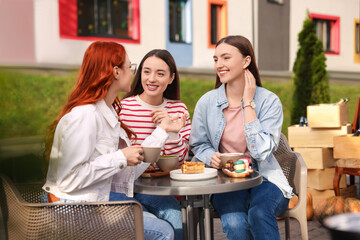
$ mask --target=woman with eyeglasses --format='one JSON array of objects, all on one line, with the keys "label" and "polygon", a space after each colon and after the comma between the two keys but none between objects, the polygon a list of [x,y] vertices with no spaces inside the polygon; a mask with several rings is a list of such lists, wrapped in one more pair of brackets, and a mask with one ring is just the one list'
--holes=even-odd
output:
[{"label": "woman with eyeglasses", "polygon": [[[133,75],[131,70],[136,66],[131,64],[123,46],[117,43],[97,41],[91,44],[85,53],[76,84],[60,114],[49,128],[47,151],[49,158],[49,163],[47,179],[43,188],[48,194],[48,202],[64,203],[69,202],[93,202],[117,200],[128,200],[133,199],[133,190],[134,180],[142,174],[149,164],[144,162],[143,151],[141,145],[131,146],[130,138],[135,134],[118,118],[121,108],[118,93],[130,91],[130,84]],[[174,231],[169,223],[148,212],[144,212],[144,227],[146,239],[174,239]],[[163,146],[169,136],[168,132],[178,132],[185,124],[185,116],[176,122],[168,118],[163,120],[143,142],[149,146]]]},{"label": "woman with eyeglasses", "polygon": [[[189,145],[188,145],[191,127],[191,123],[189,114],[186,105],[180,101],[180,95],[179,76],[175,61],[172,56],[167,50],[161,49],[154,49],[147,53],[140,62],[139,68],[135,75],[130,92],[126,94],[121,102],[122,110],[120,113],[120,118],[130,129],[136,133],[137,138],[132,138],[135,144],[142,144],[145,139],[152,134],[155,128],[164,121],[168,121],[174,118],[186,117],[186,122],[184,127],[176,133],[171,133],[169,138],[162,149],[161,155],[179,155],[179,165],[188,158]],[[175,239],[182,239],[182,229],[181,206],[175,197],[171,196],[156,196],[140,194],[135,194],[135,198],[151,212],[158,217],[167,221],[172,225],[175,231]],[[153,166],[148,167],[154,170]]]}]

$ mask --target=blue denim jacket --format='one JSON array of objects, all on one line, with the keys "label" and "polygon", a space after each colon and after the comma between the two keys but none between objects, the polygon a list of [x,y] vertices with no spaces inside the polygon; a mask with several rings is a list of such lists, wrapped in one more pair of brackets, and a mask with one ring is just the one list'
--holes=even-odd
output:
[{"label": "blue denim jacket", "polygon": [[[282,171],[280,166],[272,153],[277,149],[279,143],[283,119],[283,113],[280,99],[273,93],[261,87],[257,87],[254,98],[256,105],[255,109],[258,119],[247,124],[244,124],[245,135],[248,149],[251,156],[254,170],[258,170],[264,178],[279,187],[287,199],[292,197],[292,189]],[[192,129],[190,139],[190,146],[197,160],[201,161],[210,166],[211,158],[214,153],[219,151],[219,145],[225,126],[225,119],[223,111],[228,105],[225,89],[225,83],[218,88],[210,91],[201,97],[197,103],[193,117],[192,124]]]}]

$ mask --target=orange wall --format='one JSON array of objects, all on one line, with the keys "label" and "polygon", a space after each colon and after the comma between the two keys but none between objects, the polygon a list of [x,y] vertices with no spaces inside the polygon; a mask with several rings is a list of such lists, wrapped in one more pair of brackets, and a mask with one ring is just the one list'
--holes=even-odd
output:
[{"label": "orange wall", "polygon": [[0,64],[4,65],[19,64],[26,64],[35,63],[34,38],[34,31],[33,0],[0,0],[0,14],[1,18],[0,25]]}]

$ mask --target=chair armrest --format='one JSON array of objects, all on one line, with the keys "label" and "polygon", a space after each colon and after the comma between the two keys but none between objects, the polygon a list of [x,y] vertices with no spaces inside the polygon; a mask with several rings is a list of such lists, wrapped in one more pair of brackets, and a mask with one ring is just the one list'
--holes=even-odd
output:
[{"label": "chair armrest", "polygon": [[306,208],[307,196],[307,168],[306,164],[301,155],[297,152],[292,152],[297,155],[296,168],[296,174],[295,178],[297,182],[295,184],[297,188],[298,196],[298,203],[294,208],[300,207],[304,204]]},{"label": "chair armrest", "polygon": [[[300,168],[300,172],[298,169],[297,172],[299,172],[301,176],[299,186],[299,192],[307,192],[307,166],[305,162],[300,153],[296,152],[292,152],[297,156],[297,165],[296,167],[297,169]],[[305,196],[306,198],[306,193]]]}]

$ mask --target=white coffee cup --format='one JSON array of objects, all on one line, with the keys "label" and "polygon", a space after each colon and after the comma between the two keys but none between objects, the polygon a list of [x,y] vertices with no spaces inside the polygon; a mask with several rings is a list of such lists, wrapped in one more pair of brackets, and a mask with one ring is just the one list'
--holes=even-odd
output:
[{"label": "white coffee cup", "polygon": [[147,146],[142,146],[144,154],[144,162],[148,162],[152,163],[153,162],[157,162],[159,158],[161,151],[161,147]]}]

